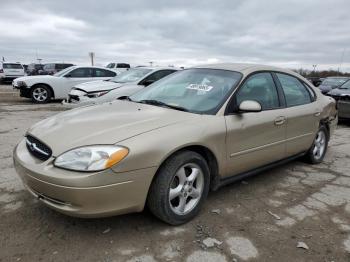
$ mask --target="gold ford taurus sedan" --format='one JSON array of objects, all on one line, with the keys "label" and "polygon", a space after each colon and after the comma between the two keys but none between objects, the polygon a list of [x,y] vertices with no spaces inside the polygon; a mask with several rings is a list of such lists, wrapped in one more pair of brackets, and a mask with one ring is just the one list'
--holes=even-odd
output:
[{"label": "gold ford taurus sedan", "polygon": [[17,171],[29,191],[49,207],[66,214],[81,217],[100,217],[142,211],[146,205],[159,218],[167,223],[175,225],[187,222],[198,213],[210,189],[215,190],[226,184],[301,156],[313,164],[321,162],[326,152],[329,139],[337,123],[337,113],[334,100],[322,94],[301,76],[291,71],[267,66],[243,64],[218,64],[192,68],[175,73],[129,97],[114,102],[67,111],[39,122],[28,130],[24,138],[14,149],[14,162]]}]

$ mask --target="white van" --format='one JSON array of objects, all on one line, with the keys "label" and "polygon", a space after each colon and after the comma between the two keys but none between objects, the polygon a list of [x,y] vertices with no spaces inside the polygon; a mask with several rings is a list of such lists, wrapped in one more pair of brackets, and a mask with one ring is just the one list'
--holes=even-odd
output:
[{"label": "white van", "polygon": [[0,65],[0,82],[7,81],[11,81],[16,78],[21,77],[22,77],[25,75],[23,66],[19,63],[13,63],[5,62],[1,62]]}]

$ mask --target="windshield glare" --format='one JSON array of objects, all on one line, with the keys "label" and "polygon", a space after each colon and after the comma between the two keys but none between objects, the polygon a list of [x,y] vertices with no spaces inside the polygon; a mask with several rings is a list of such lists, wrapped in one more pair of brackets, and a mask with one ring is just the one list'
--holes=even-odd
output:
[{"label": "windshield glare", "polygon": [[111,81],[118,83],[122,83],[135,82],[140,80],[146,75],[150,72],[152,71],[152,69],[144,68],[135,68],[121,73],[115,77],[110,80]]},{"label": "windshield glare", "polygon": [[72,67],[69,67],[54,74],[54,76],[60,77],[64,75],[68,72],[73,69],[74,66],[70,66]]},{"label": "windshield glare", "polygon": [[348,81],[341,86],[340,88],[343,89],[350,89],[350,80]]},{"label": "windshield glare", "polygon": [[322,85],[340,85],[344,83],[347,79],[345,78],[327,78],[329,79],[325,79],[322,83]]},{"label": "windshield glare", "polygon": [[204,114],[215,114],[221,105],[227,98],[229,95],[231,90],[234,88],[241,78],[241,74],[237,72],[223,70],[209,69],[187,69],[173,74],[163,79],[158,81],[130,97],[134,101],[138,102],[144,100],[156,100],[171,105],[184,108],[190,112]]}]

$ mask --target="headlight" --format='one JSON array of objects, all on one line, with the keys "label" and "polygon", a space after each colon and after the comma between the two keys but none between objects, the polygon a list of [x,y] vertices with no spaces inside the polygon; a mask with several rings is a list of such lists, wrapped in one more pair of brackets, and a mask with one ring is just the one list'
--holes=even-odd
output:
[{"label": "headlight", "polygon": [[86,95],[90,98],[96,98],[104,95],[108,93],[109,91],[109,90],[107,91],[101,91],[97,92],[89,93]]},{"label": "headlight", "polygon": [[25,82],[23,81],[17,81],[17,86],[20,87],[26,87],[27,86]]},{"label": "headlight", "polygon": [[127,148],[119,146],[111,145],[98,145],[94,146],[89,146],[77,148],[64,153],[59,156],[55,159],[54,164],[57,167],[63,168],[76,171],[100,171],[111,167],[119,162],[127,156],[129,152]]}]

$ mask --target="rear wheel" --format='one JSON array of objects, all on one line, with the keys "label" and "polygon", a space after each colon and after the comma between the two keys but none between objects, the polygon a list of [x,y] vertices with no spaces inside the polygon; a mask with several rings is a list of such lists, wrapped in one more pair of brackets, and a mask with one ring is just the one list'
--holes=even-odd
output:
[{"label": "rear wheel", "polygon": [[50,101],[51,97],[51,92],[49,88],[47,86],[43,85],[38,85],[34,87],[33,87],[31,91],[31,98],[34,103],[46,103]]},{"label": "rear wheel", "polygon": [[152,213],[163,221],[172,225],[177,225],[185,223],[189,221],[198,214],[200,207],[206,198],[209,190],[210,175],[208,166],[204,158],[200,155],[191,151],[184,151],[174,155],[163,164],[153,182],[150,189],[147,201],[148,206]]},{"label": "rear wheel", "polygon": [[307,161],[312,164],[317,164],[322,162],[326,153],[328,145],[329,138],[329,134],[327,129],[325,126],[321,125],[317,133],[313,143],[306,156]]}]

